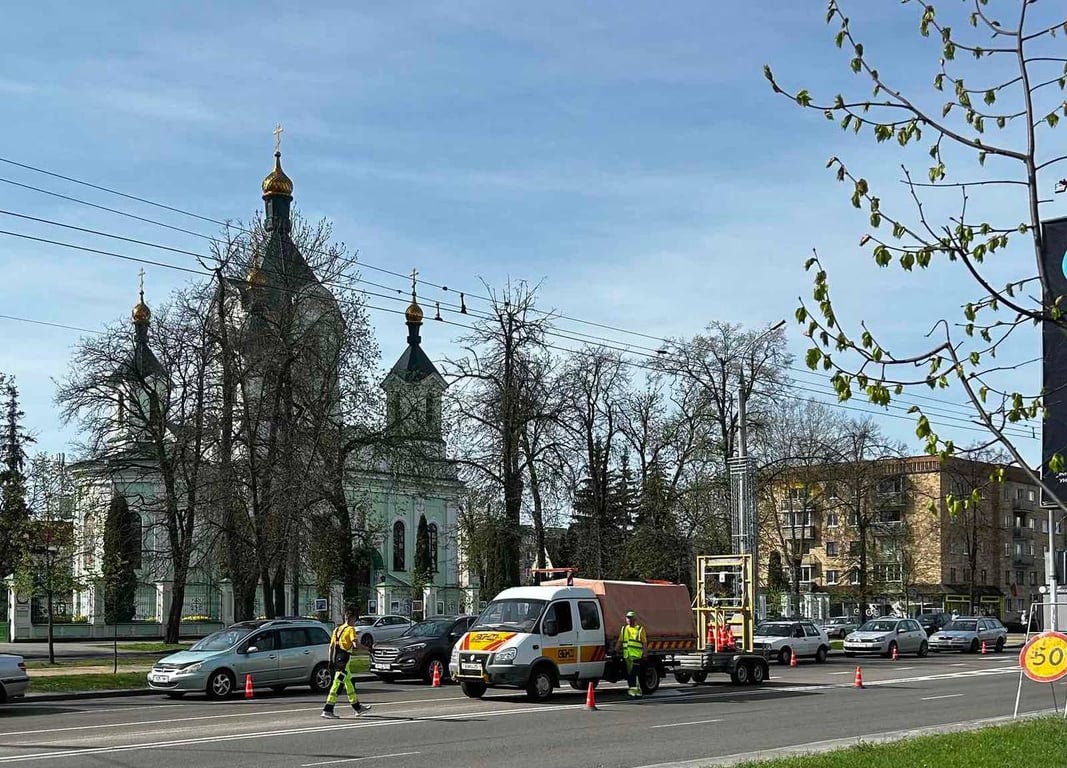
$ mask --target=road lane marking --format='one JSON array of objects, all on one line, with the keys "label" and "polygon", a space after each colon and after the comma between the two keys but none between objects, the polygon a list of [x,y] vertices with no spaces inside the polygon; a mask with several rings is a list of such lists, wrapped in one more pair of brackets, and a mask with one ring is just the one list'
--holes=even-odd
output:
[{"label": "road lane marking", "polygon": [[572,709],[577,705],[564,705],[539,707],[535,709],[514,709],[464,712],[451,715],[429,716],[425,718],[407,717],[397,720],[379,720],[372,722],[342,723],[301,728],[202,737],[101,747],[83,748],[52,752],[33,753],[25,755],[10,755],[0,757],[0,763],[16,763],[88,755],[96,755],[212,743],[309,734],[329,731],[396,726],[409,726],[422,722],[432,722],[470,718],[485,718],[524,714],[535,714]]},{"label": "road lane marking", "polygon": [[849,675],[854,673],[850,671],[841,671],[839,672],[831,672],[827,674],[831,676],[838,675]]},{"label": "road lane marking", "polygon": [[923,701],[937,700],[958,697],[964,696],[966,694],[960,693],[950,694],[936,696],[926,697],[919,699]]},{"label": "road lane marking", "polygon": [[654,729],[661,728],[667,728],[712,723],[722,722],[722,718],[718,719],[712,719],[706,720],[664,724],[652,726],[650,727]]},{"label": "road lane marking", "polygon": [[340,759],[302,764],[300,768],[310,768],[314,766],[319,766],[330,765],[376,759],[418,755],[422,753],[415,750],[411,752],[407,752],[377,755],[373,755],[361,757]]}]

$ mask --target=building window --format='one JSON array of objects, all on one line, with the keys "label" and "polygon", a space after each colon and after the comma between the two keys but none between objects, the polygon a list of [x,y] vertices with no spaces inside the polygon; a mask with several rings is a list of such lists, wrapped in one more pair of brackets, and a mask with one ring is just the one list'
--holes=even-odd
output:
[{"label": "building window", "polygon": [[1056,522],[1054,530],[1056,535],[1062,535],[1063,531],[1063,521],[1061,520]]},{"label": "building window", "polygon": [[1037,579],[1037,571],[1030,571],[1030,586],[1036,586],[1038,582]]},{"label": "building window", "polygon": [[859,541],[849,541],[849,555],[855,556],[859,554]]},{"label": "building window", "polygon": [[838,519],[838,511],[830,511],[826,513],[827,527],[838,527],[839,524]]},{"label": "building window", "polygon": [[826,552],[827,556],[834,557],[838,556],[838,547],[836,541],[828,541],[826,544]]},{"label": "building window", "polygon": [[950,577],[949,579],[950,583],[956,583],[957,579],[957,568],[950,568]]},{"label": "building window", "polygon": [[[429,549],[431,570],[434,574],[438,572],[438,528],[436,523],[430,523],[428,527],[428,531]],[[439,611],[439,614],[444,612]]]},{"label": "building window", "polygon": [[1034,502],[1036,499],[1036,491],[1033,488],[1027,489],[1026,495],[1029,502]]},{"label": "building window", "polygon": [[800,583],[810,583],[812,580],[812,574],[813,570],[812,566],[808,565],[803,565],[800,569]]},{"label": "building window", "polygon": [[1012,585],[1012,572],[1009,570],[1005,570],[1005,585]]},{"label": "building window", "polygon": [[824,491],[825,495],[828,499],[835,500],[839,498],[838,494],[837,485],[834,483],[826,483],[824,486]]},{"label": "building window", "polygon": [[1012,553],[1012,546],[1011,542],[1004,542],[1004,557],[1010,557]]},{"label": "building window", "polygon": [[826,572],[826,585],[835,585],[839,582],[840,576],[840,571],[836,569],[828,569]]},{"label": "building window", "polygon": [[855,585],[860,584],[860,574],[858,569],[854,569],[850,571],[849,580],[850,584]]},{"label": "building window", "polygon": [[1025,584],[1025,572],[1021,570],[1016,570],[1016,577],[1015,581],[1019,584]]},{"label": "building window", "polygon": [[1012,517],[1009,513],[1003,516],[1003,524],[1006,529],[1012,527]]},{"label": "building window", "polygon": [[883,563],[878,566],[878,576],[885,582],[901,582],[901,566],[897,563]]},{"label": "building window", "polygon": [[403,522],[398,520],[394,523],[393,530],[393,571],[405,571],[405,526]]},{"label": "building window", "polygon": [[987,572],[985,568],[980,571],[980,583],[983,585],[987,583]]},{"label": "building window", "polygon": [[427,393],[425,401],[425,424],[432,426],[434,423],[434,398],[432,393]]}]

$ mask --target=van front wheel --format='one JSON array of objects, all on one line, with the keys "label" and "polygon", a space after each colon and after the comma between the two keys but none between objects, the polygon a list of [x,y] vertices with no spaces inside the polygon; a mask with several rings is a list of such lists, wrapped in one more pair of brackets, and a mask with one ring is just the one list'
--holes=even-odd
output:
[{"label": "van front wheel", "polygon": [[487,686],[484,682],[462,681],[460,686],[463,694],[469,698],[474,698],[479,699],[483,697],[487,690]]},{"label": "van front wheel", "polygon": [[534,669],[532,673],[526,688],[527,695],[531,700],[538,701],[546,701],[551,697],[554,687],[554,680],[549,666],[541,666]]}]

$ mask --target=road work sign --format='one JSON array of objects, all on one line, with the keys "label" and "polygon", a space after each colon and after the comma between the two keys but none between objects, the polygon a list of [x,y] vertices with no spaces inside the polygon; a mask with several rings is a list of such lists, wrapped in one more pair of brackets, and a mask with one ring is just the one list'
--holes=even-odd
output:
[{"label": "road work sign", "polygon": [[1059,632],[1045,632],[1030,639],[1020,652],[1019,661],[1025,675],[1030,679],[1037,682],[1054,682],[1067,675],[1067,635]]}]

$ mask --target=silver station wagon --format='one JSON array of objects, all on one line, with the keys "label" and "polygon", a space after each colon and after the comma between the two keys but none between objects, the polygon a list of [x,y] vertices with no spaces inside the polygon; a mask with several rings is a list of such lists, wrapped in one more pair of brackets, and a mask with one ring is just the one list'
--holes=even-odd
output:
[{"label": "silver station wagon", "polygon": [[888,617],[868,620],[856,630],[846,637],[843,644],[844,656],[849,657],[859,654],[877,654],[891,657],[895,648],[898,654],[913,653],[919,656],[926,656],[930,648],[925,631],[915,619]]},{"label": "silver station wagon", "polygon": [[278,692],[289,686],[310,686],[314,692],[325,692],[332,682],[329,660],[330,631],[318,621],[301,619],[278,619],[241,622],[207,636],[187,650],[164,657],[155,664],[147,676],[149,688],[176,698],[190,692],[205,692],[210,698],[223,699],[244,688],[247,675],[251,675],[254,689],[269,688]]}]

